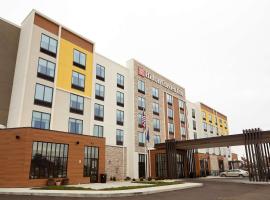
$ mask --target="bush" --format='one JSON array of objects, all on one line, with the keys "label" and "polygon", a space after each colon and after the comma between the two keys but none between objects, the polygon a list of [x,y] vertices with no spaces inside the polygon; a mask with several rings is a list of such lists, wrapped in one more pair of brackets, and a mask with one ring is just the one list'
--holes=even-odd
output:
[{"label": "bush", "polygon": [[132,181],[136,181],[135,177],[134,179],[133,177]]},{"label": "bush", "polygon": [[126,181],[130,181],[131,179],[131,178],[127,176],[124,180]]},{"label": "bush", "polygon": [[148,179],[146,180],[151,181],[152,179],[152,177],[148,177]]},{"label": "bush", "polygon": [[53,178],[49,178],[47,181],[47,186],[54,186],[55,184],[55,180]]},{"label": "bush", "polygon": [[116,177],[113,177],[112,180],[115,181],[116,181]]},{"label": "bush", "polygon": [[142,181],[145,179],[142,177],[140,177],[139,180]]},{"label": "bush", "polygon": [[113,177],[111,175],[110,180],[111,181],[113,181]]},{"label": "bush", "polygon": [[64,185],[68,185],[69,183],[69,179],[67,178],[63,178],[62,181],[62,183],[60,184]]}]

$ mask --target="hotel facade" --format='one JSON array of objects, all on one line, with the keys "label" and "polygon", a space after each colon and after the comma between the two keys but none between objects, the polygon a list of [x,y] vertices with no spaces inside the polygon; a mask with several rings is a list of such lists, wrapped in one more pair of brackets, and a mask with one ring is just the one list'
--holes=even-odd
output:
[{"label": "hotel facade", "polygon": [[[156,161],[149,152],[155,149],[155,145],[171,139],[180,140],[186,140],[228,134],[227,117],[203,104],[192,104],[186,100],[185,89],[136,60],[130,60],[123,66],[95,52],[95,43],[87,39],[39,12],[33,10],[19,26],[13,24],[4,20],[0,20],[1,46],[6,48],[1,48],[0,79],[0,124],[2,124],[0,150],[0,162],[6,162],[5,166],[14,165],[12,169],[2,166],[0,177],[0,186],[7,186],[44,185],[47,178],[69,178],[71,183],[101,182],[100,174],[107,174],[107,179],[116,179],[121,180],[127,177],[135,178],[151,176],[158,177],[153,170]],[[198,150],[197,155],[208,159],[209,155],[222,155],[214,150]],[[6,160],[7,156],[26,158],[15,162]],[[20,165],[25,167],[18,180],[15,176]],[[196,123],[196,129],[191,128],[194,120]],[[196,120],[192,115],[194,107],[196,114]],[[149,141],[145,138],[146,132],[149,136]],[[8,144],[15,145],[11,148]]]}]

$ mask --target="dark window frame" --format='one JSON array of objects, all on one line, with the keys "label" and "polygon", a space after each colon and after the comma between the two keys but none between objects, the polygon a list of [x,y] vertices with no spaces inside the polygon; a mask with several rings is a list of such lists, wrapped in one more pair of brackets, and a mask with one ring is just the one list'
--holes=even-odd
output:
[{"label": "dark window frame", "polygon": [[[84,113],[84,97],[76,94],[70,93],[70,111],[72,113],[79,114],[83,115]],[[82,110],[77,108],[73,108],[71,105],[72,105],[71,102],[71,96],[73,95],[77,97],[77,99],[76,103],[78,103],[78,99],[80,96],[83,100],[83,104],[82,102],[83,106]]]},{"label": "dark window frame", "polygon": [[[121,129],[116,129],[116,145],[123,146],[124,144],[124,131]],[[122,138],[122,140],[117,140],[119,139],[119,135],[118,135],[120,132],[120,138]]]},{"label": "dark window frame", "polygon": [[[125,82],[124,84],[125,81],[125,79],[124,75],[117,73],[117,88],[118,87],[122,89],[124,89]],[[120,80],[120,84],[118,81],[119,80]],[[119,76],[119,79],[118,78]],[[124,83],[121,83],[122,82]]]},{"label": "dark window frame", "polygon": [[[104,121],[104,105],[100,105],[102,104],[95,103],[94,106],[94,119],[100,121]],[[96,115],[95,110],[96,110],[96,106],[99,106],[99,108],[102,108],[102,114],[103,116]]]},{"label": "dark window frame", "polygon": [[[95,86],[95,97],[96,99],[104,101],[105,97],[105,86],[98,83],[96,83]],[[101,90],[100,89],[97,95],[97,90],[96,90],[98,85],[99,89],[102,87],[103,87],[103,96],[100,95],[101,91],[100,93]]]},{"label": "dark window frame", "polygon": [[[86,68],[86,66],[87,54],[84,53],[76,49],[73,49],[73,65],[85,70]],[[76,57],[74,57],[75,55],[75,51],[79,52],[79,61],[81,57],[81,54],[84,54],[85,56],[85,62],[83,66],[81,63],[77,63],[74,58]]]},{"label": "dark window frame", "polygon": [[[39,57],[38,60],[37,75],[37,77],[41,78],[45,80],[47,80],[53,82],[54,82],[55,78],[55,73],[56,63],[50,61],[41,57]],[[46,71],[47,73],[48,63],[50,63],[54,64],[54,74],[53,72],[54,76],[53,77],[43,73],[39,72],[39,66],[40,68],[39,61],[42,60],[46,61]]]},{"label": "dark window frame", "polygon": [[[118,106],[124,107],[124,98],[124,93],[119,91],[117,91],[116,94],[116,101]],[[122,101],[118,101],[118,93],[120,95],[120,99],[122,99],[123,101],[121,102]]]},{"label": "dark window frame", "polygon": [[[98,176],[99,174],[99,163],[100,151],[98,146],[89,146],[85,145],[84,148],[84,156],[83,173],[83,177],[90,177],[90,182],[98,182],[99,178]],[[96,167],[93,166],[91,165],[95,163]],[[94,152],[94,158],[93,155],[93,150]],[[96,153],[97,151],[97,155]]]},{"label": "dark window frame", "polygon": [[[93,136],[98,137],[103,137],[104,133],[104,126],[96,124],[94,124],[93,129]],[[98,128],[98,135],[95,134],[95,130],[94,132],[96,125]],[[100,134],[100,127],[102,130],[102,134]]]},{"label": "dark window frame", "polygon": [[[78,134],[83,134],[83,120],[70,117],[69,116],[68,125],[68,131],[69,133]],[[77,121],[81,121],[82,123],[81,122],[82,128],[81,133],[79,132],[77,132],[76,127],[75,125],[75,129],[76,131],[75,132],[71,132],[70,127],[70,120],[75,120],[75,124],[77,124]]]},{"label": "dark window frame", "polygon": [[[35,105],[44,106],[50,108],[52,107],[53,98],[54,92],[54,88],[44,85],[45,84],[36,83],[35,86],[34,102]],[[43,86],[44,87],[43,92],[43,99],[44,100],[36,99],[36,91],[37,85]],[[52,89],[51,100],[51,102],[45,101],[44,99],[45,93],[45,89],[46,87]]]},{"label": "dark window frame", "polygon": [[[117,109],[116,112],[116,124],[119,125],[123,126],[124,124],[124,111],[120,110]],[[120,113],[120,118],[122,118],[122,121],[119,121],[118,118],[118,113]]]},{"label": "dark window frame", "polygon": [[[31,127],[37,129],[46,130],[50,130],[51,120],[51,114],[49,113],[42,112],[35,110],[32,111],[32,116]],[[41,113],[41,122],[42,120],[42,115],[45,114],[49,115],[50,116],[49,120],[50,118],[49,122],[48,129],[44,129],[39,127],[34,127],[33,124],[33,116],[34,112]]]},{"label": "dark window frame", "polygon": [[[80,73],[76,71],[72,71],[71,88],[72,87],[74,89],[76,89],[84,92],[85,90],[85,78],[86,76],[85,75]],[[78,81],[79,79],[79,75],[82,75],[84,78],[84,86],[83,87],[74,83],[73,82],[73,74],[76,73],[78,74]]]},{"label": "dark window frame", "polygon": [[[106,74],[105,73],[105,67],[99,64],[96,64],[96,79],[103,81],[105,81]],[[101,68],[102,70],[103,68],[104,73],[104,77],[100,76],[102,75],[97,74],[97,67]]]},{"label": "dark window frame", "polygon": [[[47,35],[48,34],[41,33],[40,44],[40,52],[44,53],[55,58],[56,58],[57,54],[58,46],[58,40],[54,39],[54,38]],[[49,38],[49,44],[48,44],[50,47],[50,41],[51,39],[56,41],[56,52],[53,52],[48,49],[46,49],[41,46],[42,40],[42,35],[43,35]]]}]

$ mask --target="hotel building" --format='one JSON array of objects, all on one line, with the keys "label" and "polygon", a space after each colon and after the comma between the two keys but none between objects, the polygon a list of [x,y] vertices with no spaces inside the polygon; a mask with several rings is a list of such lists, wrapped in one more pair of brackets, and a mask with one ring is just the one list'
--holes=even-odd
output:
[{"label": "hotel building", "polygon": [[[212,137],[218,137],[224,135],[228,135],[228,125],[227,118],[225,115],[202,103],[194,103],[187,101],[188,119],[188,128],[190,136],[190,139],[196,139]],[[216,147],[218,148],[200,149],[196,150],[196,168],[197,176],[213,175],[217,175],[221,172],[228,169],[228,161],[231,157],[231,153],[230,148],[224,147]]]},{"label": "hotel building", "polygon": [[[155,144],[164,143],[167,139],[184,140],[228,134],[227,123],[227,117],[203,104],[193,104],[186,101],[185,89],[136,60],[130,60],[123,66],[95,52],[95,43],[87,39],[39,12],[33,10],[22,23],[20,27],[0,19],[0,36],[5,39],[1,43],[0,56],[0,124],[8,128],[1,130],[0,149],[0,162],[6,162],[0,169],[0,186],[29,186],[44,185],[48,178],[64,178],[68,177],[73,184],[101,181],[100,175],[106,173],[108,180],[115,178],[121,180],[127,177],[136,178],[150,176],[154,177],[158,176],[148,163],[155,163],[155,154],[151,157]],[[196,130],[189,128],[195,119]],[[18,169],[23,165],[23,172],[18,177]],[[206,155],[205,150],[199,150],[198,155]],[[145,133],[149,133],[149,141],[146,140]],[[18,161],[14,162],[6,157],[12,157]],[[209,155],[214,154],[215,150],[209,150]],[[192,116],[194,106],[196,119]],[[207,124],[207,130],[202,129]],[[42,168],[39,161],[43,161]],[[27,159],[16,159],[19,157]]]}]

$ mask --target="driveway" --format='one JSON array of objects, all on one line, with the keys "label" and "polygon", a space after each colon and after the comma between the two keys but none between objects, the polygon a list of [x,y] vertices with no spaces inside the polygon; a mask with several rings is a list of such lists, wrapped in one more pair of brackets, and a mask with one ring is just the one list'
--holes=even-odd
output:
[{"label": "driveway", "polygon": [[[226,182],[211,180],[213,181],[203,180],[197,180],[193,182],[200,182],[204,183],[204,187],[169,192],[147,195],[128,197],[119,198],[119,197],[113,199],[134,200],[193,200],[197,200],[195,199],[202,200],[252,200],[256,199],[261,200],[270,200],[270,185],[256,185],[230,182]],[[48,197],[26,196],[8,196],[2,195],[4,196],[0,196],[0,200],[61,200],[92,200],[96,199],[103,200],[108,200],[113,198],[70,198]]]}]

